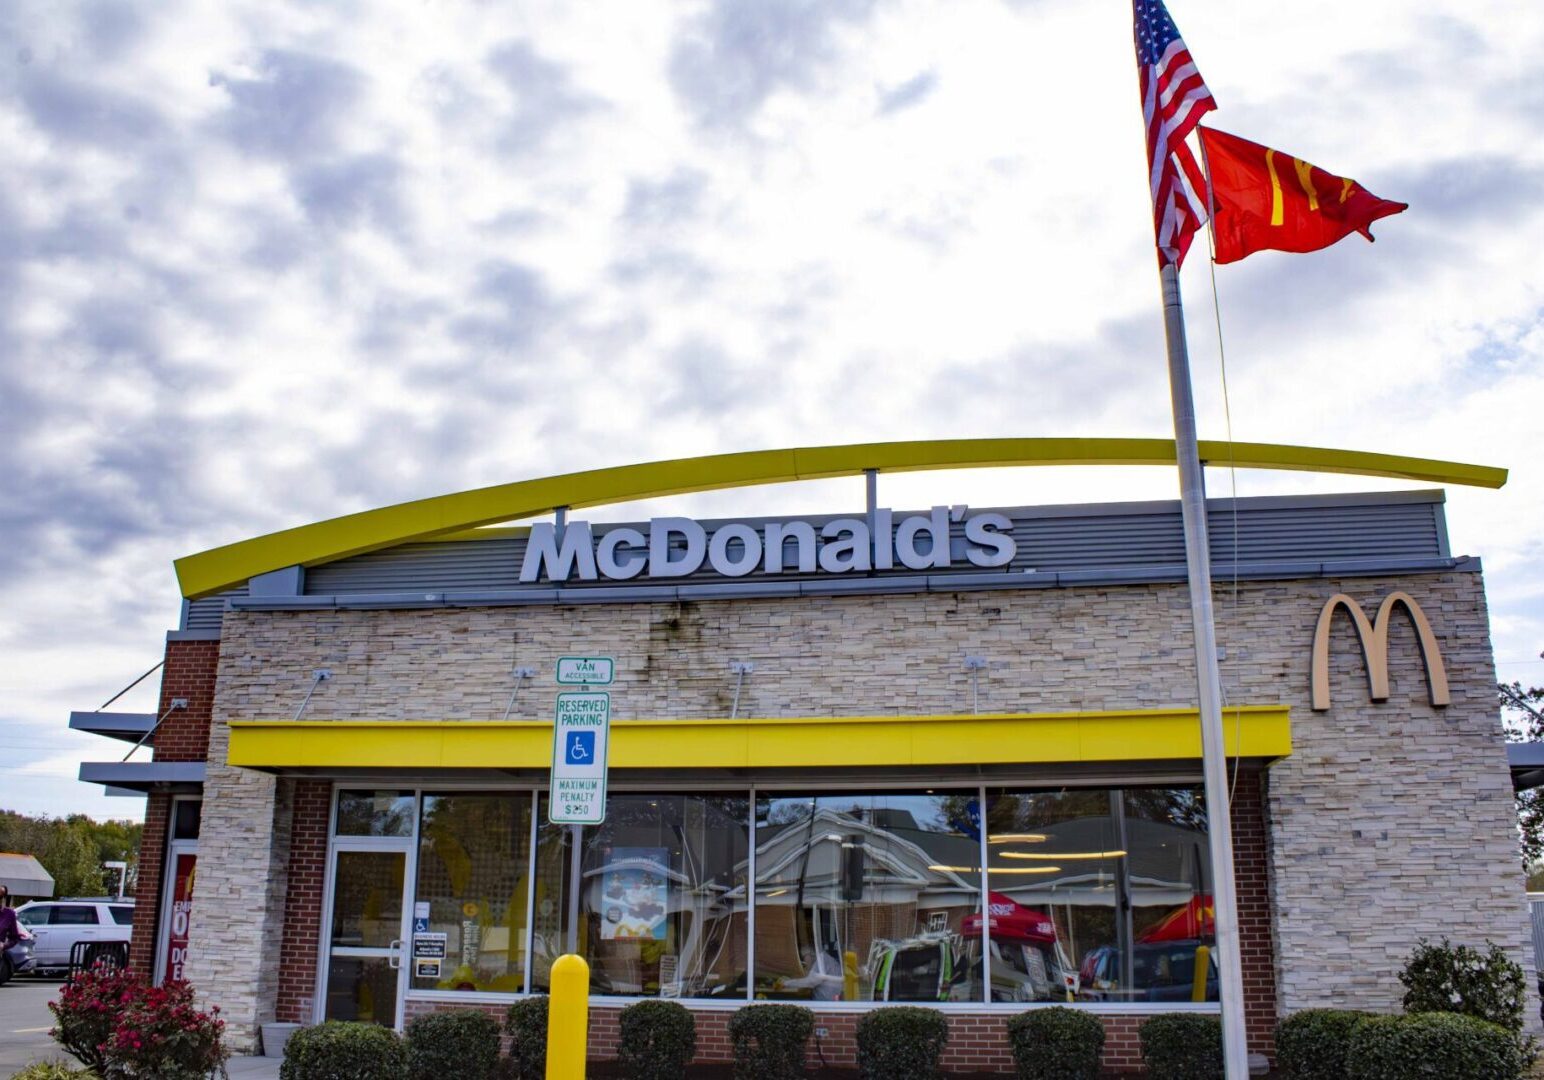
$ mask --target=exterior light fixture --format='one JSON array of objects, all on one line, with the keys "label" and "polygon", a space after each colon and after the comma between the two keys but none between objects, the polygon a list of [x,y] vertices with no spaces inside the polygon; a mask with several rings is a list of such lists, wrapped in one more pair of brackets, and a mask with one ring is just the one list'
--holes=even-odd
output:
[{"label": "exterior light fixture", "polygon": [[730,718],[732,720],[737,718],[742,688],[745,676],[754,672],[754,663],[746,661],[731,661],[729,665],[730,672],[735,675],[735,686]]}]

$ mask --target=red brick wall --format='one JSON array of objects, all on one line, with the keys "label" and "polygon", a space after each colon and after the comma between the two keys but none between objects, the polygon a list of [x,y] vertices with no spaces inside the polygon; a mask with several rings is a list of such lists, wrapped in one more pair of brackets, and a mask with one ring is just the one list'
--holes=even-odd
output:
[{"label": "red brick wall", "polygon": [[[155,761],[206,761],[219,653],[220,641],[168,641],[157,716],[166,716],[153,737]],[[187,698],[188,708],[168,713],[173,698]]]},{"label": "red brick wall", "polygon": [[153,794],[147,797],[144,827],[140,846],[130,950],[130,969],[144,978],[151,977],[156,947],[156,939],[163,888],[163,876],[171,795]]},{"label": "red brick wall", "polygon": [[320,944],[331,790],[330,780],[295,780],[286,902],[283,953],[287,961],[281,966],[276,1007],[279,1022],[312,1022],[321,1018],[312,1014],[316,979],[316,961]]},{"label": "red brick wall", "polygon": [[[941,1063],[945,1072],[965,1074],[993,1073],[1011,1075],[1015,1069],[1007,1045],[1006,1024],[1011,1014],[949,1014],[950,1039]],[[806,1063],[812,1072],[823,1065],[840,1069],[856,1069],[856,1026],[862,1013],[818,1012],[815,1019],[816,1029],[827,1033],[809,1040]],[[1107,1038],[1102,1060],[1106,1073],[1116,1075],[1142,1071],[1138,1029],[1145,1016],[1102,1016]],[[733,1053],[728,1027],[733,1010],[694,1010],[698,1047],[697,1064],[720,1064],[732,1061]],[[614,1060],[618,1050],[620,1006],[592,1006],[589,1016],[588,1057],[594,1064]],[[434,1011],[439,1007],[422,1001],[409,1001],[406,1010],[406,1020]],[[502,1024],[506,1007],[489,1005],[481,1008]],[[463,1003],[443,1008],[467,1008]]]},{"label": "red brick wall", "polygon": [[1277,1015],[1275,988],[1275,964],[1271,932],[1267,851],[1266,790],[1269,778],[1267,773],[1241,773],[1238,778],[1231,814],[1240,930],[1240,947],[1245,1003],[1245,1024],[1249,1051],[1274,1059],[1274,1033]]},{"label": "red brick wall", "polygon": [[[168,641],[157,716],[167,716],[152,736],[155,761],[206,761],[220,641]],[[130,968],[145,977],[151,977],[159,932],[171,795],[154,793],[147,798],[145,827],[139,853],[136,901],[130,951]],[[173,698],[188,698],[188,708],[168,713]]]}]

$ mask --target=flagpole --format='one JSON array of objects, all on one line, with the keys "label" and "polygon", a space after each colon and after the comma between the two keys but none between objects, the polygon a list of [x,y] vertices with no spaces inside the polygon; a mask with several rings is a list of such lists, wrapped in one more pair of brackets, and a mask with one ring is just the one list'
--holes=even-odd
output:
[{"label": "flagpole", "polygon": [[1163,297],[1169,370],[1199,694],[1204,779],[1219,978],[1225,1074],[1228,1080],[1245,1080],[1249,1075],[1228,784],[1203,481],[1198,449],[1194,408],[1177,265],[1165,259],[1160,272]]}]

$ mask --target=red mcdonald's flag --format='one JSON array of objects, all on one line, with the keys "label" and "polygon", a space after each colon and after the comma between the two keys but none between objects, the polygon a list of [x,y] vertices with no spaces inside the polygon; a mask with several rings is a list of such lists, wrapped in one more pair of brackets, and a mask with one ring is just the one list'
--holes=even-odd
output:
[{"label": "red mcdonald's flag", "polygon": [[1218,130],[1202,127],[1198,129],[1211,181],[1214,203],[1213,224],[1217,263],[1231,263],[1262,249],[1308,252],[1328,247],[1354,231],[1373,241],[1369,228],[1372,222],[1407,209],[1407,204],[1378,198],[1352,179],[1336,176],[1305,161]]}]

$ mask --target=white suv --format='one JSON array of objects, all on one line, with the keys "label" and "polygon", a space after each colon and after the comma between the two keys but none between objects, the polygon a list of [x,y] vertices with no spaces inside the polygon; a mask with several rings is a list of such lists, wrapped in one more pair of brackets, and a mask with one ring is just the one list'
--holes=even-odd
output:
[{"label": "white suv", "polygon": [[[56,900],[30,902],[16,909],[17,920],[32,933],[35,939],[33,952],[37,968],[64,968],[70,964],[72,946],[81,941],[96,943],[129,943],[132,933],[133,901],[107,898],[65,898]],[[88,946],[86,963],[92,960]]]}]

